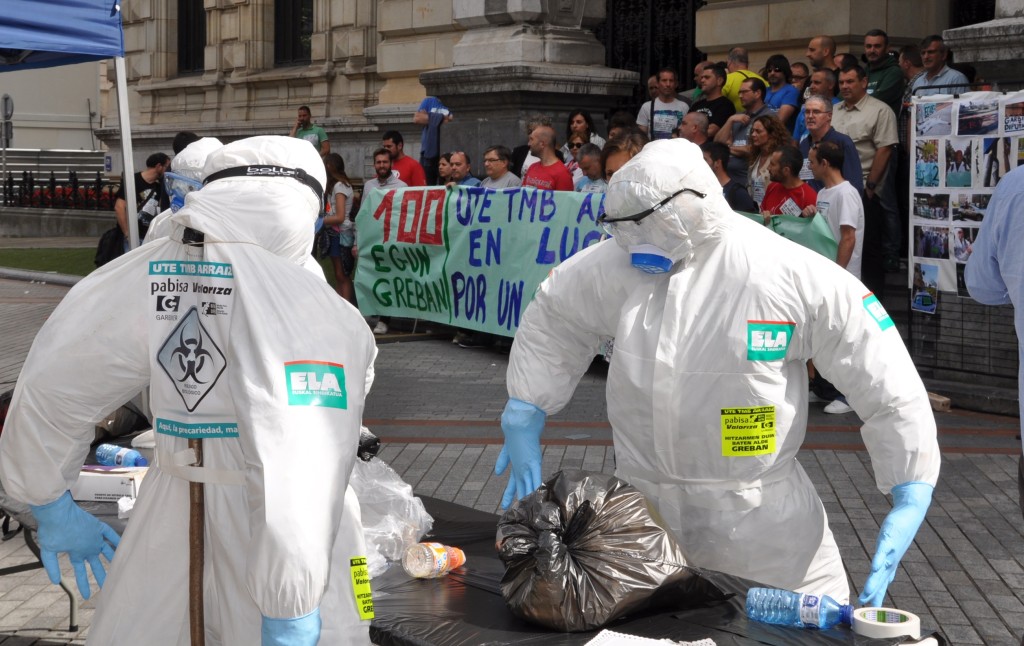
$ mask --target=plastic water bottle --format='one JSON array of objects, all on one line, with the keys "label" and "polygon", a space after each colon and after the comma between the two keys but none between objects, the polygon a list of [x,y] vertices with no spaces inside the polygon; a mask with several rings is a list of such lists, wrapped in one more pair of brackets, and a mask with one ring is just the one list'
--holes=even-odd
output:
[{"label": "plastic water bottle", "polygon": [[137,467],[148,466],[148,460],[144,457],[136,450],[111,444],[101,444],[96,449],[95,453],[98,464],[106,466],[131,467]]},{"label": "plastic water bottle", "polygon": [[411,576],[417,578],[435,578],[443,576],[452,570],[464,564],[466,560],[463,550],[453,547],[434,542],[411,544],[406,550],[402,559],[403,568]]},{"label": "plastic water bottle", "polygon": [[827,595],[819,597],[815,595],[798,593],[784,590],[756,587],[749,589],[746,602],[746,611],[749,618],[766,623],[780,625],[824,629],[829,629],[840,623],[852,624],[853,605],[842,605]]}]

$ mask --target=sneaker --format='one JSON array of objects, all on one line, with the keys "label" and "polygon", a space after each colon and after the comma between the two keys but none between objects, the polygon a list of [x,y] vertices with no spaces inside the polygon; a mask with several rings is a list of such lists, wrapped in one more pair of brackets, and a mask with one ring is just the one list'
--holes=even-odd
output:
[{"label": "sneaker", "polygon": [[831,414],[842,414],[854,411],[844,399],[840,398],[833,401],[824,407],[824,412]]},{"label": "sneaker", "polygon": [[808,403],[825,403],[829,401],[819,396],[813,391],[808,391]]},{"label": "sneaker", "polygon": [[383,335],[388,333],[389,329],[387,325],[382,321],[378,321],[378,322],[372,331],[374,335]]}]

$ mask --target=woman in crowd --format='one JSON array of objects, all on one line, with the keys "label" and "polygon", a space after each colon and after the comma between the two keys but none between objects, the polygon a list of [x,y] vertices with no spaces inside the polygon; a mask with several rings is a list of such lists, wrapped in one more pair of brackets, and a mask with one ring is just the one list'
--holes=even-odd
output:
[{"label": "woman in crowd", "polygon": [[572,132],[562,150],[568,152],[564,154],[564,164],[572,176],[574,183],[584,175],[578,164],[578,154],[583,145],[588,143],[582,134]]},{"label": "woman in crowd", "polygon": [[778,117],[772,114],[767,114],[756,118],[751,126],[750,133],[751,156],[748,171],[748,192],[760,209],[767,185],[770,181],[768,168],[771,155],[776,151],[790,142],[791,138],[790,134]]},{"label": "woman in crowd", "polygon": [[570,151],[568,147],[568,143],[573,135],[578,133],[582,138],[582,143],[592,143],[596,145],[600,148],[604,148],[605,140],[597,134],[593,118],[587,110],[578,109],[571,112],[568,118],[566,129],[565,139],[566,143],[562,146],[563,160],[568,162],[570,157],[573,156],[575,151]]},{"label": "woman in crowd", "polygon": [[324,226],[329,227],[329,256],[332,264],[335,281],[335,289],[339,295],[354,305],[355,301],[354,285],[352,279],[355,261],[352,253],[355,242],[355,231],[351,213],[353,198],[353,189],[345,171],[344,161],[338,153],[329,153],[324,159],[327,178],[326,194],[329,200],[329,210],[324,220]]},{"label": "woman in crowd", "polygon": [[444,186],[450,181],[451,169],[450,165],[451,153],[445,153],[440,155],[438,163],[438,185]]}]

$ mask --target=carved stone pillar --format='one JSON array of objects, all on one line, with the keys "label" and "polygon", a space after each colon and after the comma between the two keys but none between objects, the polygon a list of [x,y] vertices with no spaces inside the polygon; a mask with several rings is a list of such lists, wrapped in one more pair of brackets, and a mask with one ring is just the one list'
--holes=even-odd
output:
[{"label": "carved stone pillar", "polygon": [[992,82],[997,82],[1002,79],[1009,80],[1021,80],[1020,56],[1024,48],[1024,0],[997,0],[994,20],[960,28],[947,30],[942,34],[946,45],[955,52],[956,62],[969,63],[975,67],[979,78]]},{"label": "carved stone pillar", "polygon": [[613,105],[618,97],[630,94],[638,81],[637,73],[603,67],[604,49],[590,30],[605,18],[605,0],[454,0],[454,19],[466,30],[454,47],[452,68],[423,72],[419,78],[430,95],[438,96],[454,113],[454,120],[442,130],[444,150],[461,149],[471,154],[474,173],[482,172],[482,151],[490,145],[498,143],[514,146],[525,142],[524,125],[530,114],[539,113],[551,116],[557,133],[561,133],[568,114],[573,108],[589,109],[600,123],[605,110]]}]

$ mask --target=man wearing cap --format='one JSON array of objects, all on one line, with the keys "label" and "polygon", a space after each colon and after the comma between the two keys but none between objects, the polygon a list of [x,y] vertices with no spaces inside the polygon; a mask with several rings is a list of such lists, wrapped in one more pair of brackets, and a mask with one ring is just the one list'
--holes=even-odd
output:
[{"label": "man wearing cap", "polygon": [[616,338],[607,383],[608,414],[616,450],[616,474],[641,490],[678,538],[690,564],[734,574],[778,588],[829,595],[843,603],[849,596],[846,572],[819,496],[796,458],[807,429],[808,358],[843,390],[865,423],[862,432],[879,490],[893,495],[894,506],[882,525],[860,603],[880,606],[899,563],[924,518],[939,471],[940,454],[927,393],[891,318],[858,280],[835,263],[735,213],[727,205],[719,183],[692,142],[676,139],[650,143],[610,178],[602,221],[613,237],[573,256],[549,274],[525,312],[511,351],[507,380],[510,399],[501,418],[505,444],[496,462],[496,474],[511,470],[502,506],[533,491],[542,481],[540,439],[546,419],[566,405],[604,338]]}]

